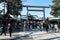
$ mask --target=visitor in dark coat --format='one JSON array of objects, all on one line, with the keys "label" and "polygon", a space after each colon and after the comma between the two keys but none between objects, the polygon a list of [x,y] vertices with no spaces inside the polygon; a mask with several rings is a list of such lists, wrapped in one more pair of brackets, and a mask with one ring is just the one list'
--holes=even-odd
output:
[{"label": "visitor in dark coat", "polygon": [[6,28],[2,23],[2,30],[1,35],[4,33],[6,37]]},{"label": "visitor in dark coat", "polygon": [[9,30],[10,38],[12,35],[12,26],[10,25]]},{"label": "visitor in dark coat", "polygon": [[45,23],[46,31],[47,33],[49,28],[49,27],[47,23]]}]

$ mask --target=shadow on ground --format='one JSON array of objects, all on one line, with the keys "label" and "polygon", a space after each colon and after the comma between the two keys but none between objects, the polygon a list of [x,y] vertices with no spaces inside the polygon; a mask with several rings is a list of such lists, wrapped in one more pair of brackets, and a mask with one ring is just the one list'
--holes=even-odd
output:
[{"label": "shadow on ground", "polygon": [[[29,32],[31,33],[21,36],[23,35],[12,35],[15,36],[10,38],[4,39],[0,39],[1,40],[24,40],[33,39],[29,36],[34,32]],[[9,36],[8,34],[7,36]]]},{"label": "shadow on ground", "polygon": [[44,39],[41,40],[56,40],[54,39],[59,40],[60,40],[60,37],[53,37],[55,38]]}]

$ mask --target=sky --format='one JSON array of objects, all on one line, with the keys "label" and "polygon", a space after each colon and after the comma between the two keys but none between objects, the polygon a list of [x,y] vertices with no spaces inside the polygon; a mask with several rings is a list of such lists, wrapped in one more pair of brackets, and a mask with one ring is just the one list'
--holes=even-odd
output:
[{"label": "sky", "polygon": [[0,4],[0,10],[2,10],[4,8],[1,2]]},{"label": "sky", "polygon": [[[52,5],[52,0],[23,0],[22,4],[23,2],[23,5],[27,5],[36,6],[48,6]],[[43,12],[29,12],[29,14],[33,15],[37,15],[39,17],[43,17]],[[47,17],[51,17],[50,13],[51,9],[52,8],[46,8],[45,11],[45,16]],[[27,13],[26,7],[25,9],[24,7],[21,13],[22,15],[26,15]],[[1,6],[4,6],[2,4],[4,3],[0,3],[0,10],[5,9]],[[42,10],[42,8],[28,8],[31,9],[35,9]]]},{"label": "sky", "polygon": [[[52,0],[23,0],[22,4],[23,2],[23,5],[27,5],[36,6],[48,6],[52,5]],[[36,15],[39,17],[43,17],[43,12],[31,12],[30,10],[29,14]],[[50,13],[51,9],[52,8],[46,8],[45,11],[45,16],[47,17],[51,17]],[[22,15],[26,15],[27,11],[26,12],[26,8],[23,8],[22,13],[21,11]],[[42,8],[31,8],[32,9],[37,9],[42,10]],[[30,9],[30,8],[29,8],[29,9]]]}]

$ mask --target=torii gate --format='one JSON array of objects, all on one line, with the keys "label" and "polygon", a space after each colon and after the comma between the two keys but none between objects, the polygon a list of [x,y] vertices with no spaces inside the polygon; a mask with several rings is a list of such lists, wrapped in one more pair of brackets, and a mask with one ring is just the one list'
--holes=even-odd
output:
[{"label": "torii gate", "polygon": [[[28,18],[28,12],[30,11],[34,11],[43,12],[43,22],[45,22],[45,8],[49,8],[49,6],[32,6],[24,5],[21,7],[26,7],[27,9],[27,16]],[[29,8],[43,8],[43,10],[38,10],[28,9]]]},{"label": "torii gate", "polygon": [[[26,7],[27,8],[27,19],[28,17],[28,12],[30,11],[34,11],[43,12],[43,22],[45,22],[45,8],[49,8],[49,6],[32,6],[24,5],[21,7]],[[43,8],[43,10],[39,10],[35,9],[37,10],[32,9],[28,9],[29,8]],[[28,23],[27,26],[29,26]],[[24,29],[25,31],[25,26]],[[28,19],[27,20],[28,22]]]}]

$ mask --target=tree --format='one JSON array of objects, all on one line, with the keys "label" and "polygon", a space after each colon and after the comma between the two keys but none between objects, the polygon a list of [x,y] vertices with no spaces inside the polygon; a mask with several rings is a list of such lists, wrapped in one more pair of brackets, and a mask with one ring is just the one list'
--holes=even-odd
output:
[{"label": "tree", "polygon": [[0,10],[0,13],[2,13],[2,10]]},{"label": "tree", "polygon": [[50,14],[56,17],[60,16],[60,0],[54,0],[51,2],[55,3],[51,6],[51,10]]},{"label": "tree", "polygon": [[33,15],[29,14],[28,17],[28,19],[35,19],[35,17]]},{"label": "tree", "polygon": [[22,1],[20,0],[14,0],[14,2],[12,1],[8,3],[8,8],[7,6],[8,12],[7,14],[10,14],[14,16],[15,17],[22,14],[20,14],[20,13],[22,9]]},{"label": "tree", "polygon": [[0,0],[0,4],[2,2],[6,2],[7,4],[7,13],[6,14],[11,15],[15,16],[14,17],[22,14],[20,14],[22,10],[22,1],[20,0]]},{"label": "tree", "polygon": [[[20,0],[0,0],[0,3],[4,2],[7,3],[7,7],[6,5],[7,9],[7,12],[3,14],[5,15],[2,15],[2,16],[4,20],[2,20],[6,22],[6,24],[7,24],[9,20],[10,21],[11,20],[11,16],[10,15],[14,16],[14,18],[15,18],[19,17],[17,16],[22,14],[20,14],[22,10],[22,1]],[[5,8],[5,5],[4,6]],[[17,19],[16,18],[16,20],[17,20]],[[8,20],[8,21],[7,21],[7,20]]]},{"label": "tree", "polygon": [[54,0],[51,2],[57,2],[59,0]]}]

